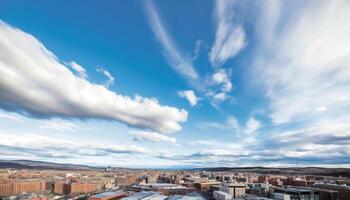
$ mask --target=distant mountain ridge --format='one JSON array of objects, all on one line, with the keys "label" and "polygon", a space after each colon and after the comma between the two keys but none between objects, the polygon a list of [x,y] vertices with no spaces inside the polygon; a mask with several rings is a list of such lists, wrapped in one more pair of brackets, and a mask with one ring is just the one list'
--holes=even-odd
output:
[{"label": "distant mountain ridge", "polygon": [[0,160],[0,168],[6,168],[25,169],[48,169],[67,170],[94,170],[103,169],[101,168],[84,165],[66,164],[55,163],[51,162],[38,161],[26,160]]},{"label": "distant mountain ridge", "polygon": [[258,166],[260,167],[221,167],[205,168],[201,168],[191,169],[194,170],[202,171],[215,172],[231,172],[252,173],[269,174],[300,175],[314,175],[333,176],[337,176],[350,177],[350,168],[335,168],[313,167],[262,167]]},{"label": "distant mountain ridge", "polygon": [[[177,170],[201,171],[216,172],[226,172],[249,173],[271,174],[296,175],[314,175],[333,176],[337,176],[350,177],[350,168],[334,168],[312,167],[266,167],[258,166],[256,167],[218,167],[198,168],[176,169]],[[49,162],[40,161],[24,160],[0,160],[0,168],[30,169],[45,169],[68,170],[103,170],[103,167],[96,167],[85,165],[65,164]],[[112,168],[118,168],[117,166]],[[134,167],[129,169],[135,169]],[[122,169],[127,169],[126,167]],[[162,170],[161,168],[157,170]]]}]

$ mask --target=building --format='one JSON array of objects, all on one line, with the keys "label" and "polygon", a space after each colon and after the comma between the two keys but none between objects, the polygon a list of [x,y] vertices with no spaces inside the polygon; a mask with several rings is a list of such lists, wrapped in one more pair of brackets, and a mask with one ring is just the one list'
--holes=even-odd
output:
[{"label": "building", "polygon": [[192,185],[197,189],[203,191],[208,191],[212,185],[220,185],[221,183],[222,182],[212,181],[204,181],[202,182],[196,182]]},{"label": "building", "polygon": [[31,193],[29,192],[36,193],[41,193],[45,192],[46,187],[46,183],[41,181],[27,181],[23,182],[15,182],[0,184],[0,196],[4,196],[17,195],[21,193],[26,192]]},{"label": "building", "polygon": [[197,196],[181,195],[172,195],[174,196],[170,196],[167,200],[205,200],[202,196],[198,196],[197,194]]},{"label": "building", "polygon": [[248,194],[246,194],[245,199],[246,200],[273,200],[270,198],[257,196]]},{"label": "building", "polygon": [[142,184],[135,186],[133,186],[133,190],[136,191],[153,191],[158,192],[164,195],[184,195],[191,192],[193,192],[196,190],[193,188],[188,188],[181,185],[165,183],[156,183],[154,184]]},{"label": "building", "polygon": [[115,179],[115,184],[118,186],[130,185],[131,184],[137,180],[137,178],[133,176],[117,176]]},{"label": "building", "polygon": [[60,195],[65,194],[64,191],[64,182],[55,182],[54,185],[54,192],[55,194],[59,194]]},{"label": "building", "polygon": [[12,183],[2,183],[4,184],[0,184],[0,196],[9,196],[13,194],[13,190]]},{"label": "building", "polygon": [[273,195],[275,200],[291,200],[291,198],[289,194],[278,193],[274,193]]},{"label": "building", "polygon": [[81,193],[89,193],[95,191],[96,191],[96,184],[94,183],[68,183],[64,184],[64,190],[65,194],[74,193],[72,194]]},{"label": "building", "polygon": [[266,183],[267,185],[268,181],[268,176],[262,175],[258,177],[258,183]]},{"label": "building", "polygon": [[97,190],[97,186],[96,183],[74,183],[68,182],[70,183],[60,182],[56,182],[54,185],[54,192],[55,194],[59,194],[61,195],[73,193],[73,194],[78,193],[90,193]]},{"label": "building", "polygon": [[276,193],[288,194],[290,196],[290,200],[298,200],[302,199],[313,200],[319,200],[319,192],[315,190],[302,188],[290,187],[275,187],[274,190],[275,194]]},{"label": "building", "polygon": [[225,192],[221,191],[214,191],[213,194],[214,199],[219,200],[231,200],[232,198],[233,197],[229,194]]},{"label": "building", "polygon": [[319,192],[319,200],[339,200],[339,192],[337,191],[332,190],[318,189],[319,188],[315,189]]},{"label": "building", "polygon": [[164,200],[168,198],[167,196],[160,194],[156,192],[140,192],[133,194],[127,197],[122,198],[122,200]]},{"label": "building", "polygon": [[283,185],[287,185],[296,186],[304,187],[308,186],[308,182],[306,180],[298,178],[292,177],[287,177],[289,178],[281,179],[281,180],[283,184]]},{"label": "building", "polygon": [[326,190],[329,190],[338,191],[339,195],[339,199],[342,200],[349,200],[350,198],[350,186],[341,185],[331,184],[314,184],[314,187]]},{"label": "building", "polygon": [[99,194],[95,195],[94,195],[88,198],[88,200],[116,200],[127,196],[127,193],[123,192],[106,192],[102,193]]},{"label": "building", "polygon": [[220,188],[219,190],[223,192],[227,193],[233,197],[231,198],[244,198],[245,196],[245,189],[246,185],[243,183],[224,183]]}]

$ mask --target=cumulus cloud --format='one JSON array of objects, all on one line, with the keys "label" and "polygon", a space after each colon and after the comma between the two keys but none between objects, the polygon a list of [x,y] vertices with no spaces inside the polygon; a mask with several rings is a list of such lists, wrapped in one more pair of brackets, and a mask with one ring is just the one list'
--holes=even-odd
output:
[{"label": "cumulus cloud", "polygon": [[39,117],[98,118],[115,120],[130,126],[149,129],[160,132],[172,132],[181,130],[181,123],[187,121],[187,112],[184,110],[162,105],[154,98],[147,98],[137,95],[133,98],[121,95],[114,92],[101,85],[95,84],[85,79],[75,75],[64,65],[58,61],[58,58],[33,36],[0,21],[0,107],[4,109],[28,114]]},{"label": "cumulus cloud", "polygon": [[140,141],[142,142],[146,141],[153,142],[161,142],[176,143],[176,138],[171,137],[160,134],[155,132],[139,131],[133,131],[129,133],[129,134],[133,136],[136,141]]},{"label": "cumulus cloud", "polygon": [[88,76],[86,71],[85,68],[84,68],[80,65],[77,63],[73,61],[72,61],[68,63],[71,68],[77,72],[79,77],[86,79]]},{"label": "cumulus cloud", "polygon": [[197,105],[197,104],[200,99],[200,98],[196,96],[195,92],[192,90],[186,90],[182,91],[179,91],[177,92],[179,96],[179,97],[186,98],[192,107]]},{"label": "cumulus cloud", "polygon": [[109,87],[113,85],[115,81],[115,79],[110,72],[105,69],[104,69],[100,67],[96,69],[97,71],[98,72],[99,72],[106,76],[107,78],[107,80],[105,84],[103,84],[107,87]]},{"label": "cumulus cloud", "polygon": [[147,1],[145,5],[146,5],[146,11],[148,15],[148,20],[153,31],[157,38],[160,42],[163,48],[163,52],[168,61],[174,70],[178,72],[182,76],[188,80],[192,83],[196,82],[199,76],[193,65],[191,60],[182,53],[176,45],[170,35],[167,31],[159,15],[158,11],[151,1]]},{"label": "cumulus cloud", "polygon": [[226,0],[217,0],[215,4],[216,29],[216,35],[214,43],[211,50],[209,54],[210,60],[213,66],[219,67],[229,59],[232,58],[243,49],[246,45],[245,33],[242,25],[238,25],[234,23],[234,1]]}]

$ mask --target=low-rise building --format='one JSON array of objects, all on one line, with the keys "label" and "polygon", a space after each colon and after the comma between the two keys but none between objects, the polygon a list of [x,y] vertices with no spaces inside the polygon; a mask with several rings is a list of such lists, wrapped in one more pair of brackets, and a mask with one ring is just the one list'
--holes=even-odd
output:
[{"label": "low-rise building", "polygon": [[219,190],[229,194],[230,195],[234,198],[243,198],[245,197],[245,193],[246,185],[243,183],[224,183],[220,188]]},{"label": "low-rise building", "polygon": [[23,181],[18,182],[12,182],[8,183],[0,184],[0,196],[4,196],[17,195],[24,192],[33,193],[40,193],[45,192],[46,187],[46,183],[41,181]]},{"label": "low-rise building", "polygon": [[305,199],[312,200],[319,200],[319,192],[315,190],[311,189],[302,188],[292,187],[275,187],[274,190],[275,193],[279,193],[286,194],[290,195],[290,199],[293,200]]},{"label": "low-rise building", "polygon": [[331,190],[338,191],[339,193],[339,199],[342,200],[349,200],[350,198],[350,186],[343,185],[331,184],[314,184],[314,187],[327,190]]}]

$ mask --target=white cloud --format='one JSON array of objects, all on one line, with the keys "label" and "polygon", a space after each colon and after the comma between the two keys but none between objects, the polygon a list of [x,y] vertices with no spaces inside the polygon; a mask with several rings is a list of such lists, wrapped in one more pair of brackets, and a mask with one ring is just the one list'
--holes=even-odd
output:
[{"label": "white cloud", "polygon": [[251,134],[253,133],[260,128],[261,124],[261,122],[252,117],[251,116],[247,122],[246,121],[246,126],[245,133],[247,134]]},{"label": "white cloud", "polygon": [[179,97],[186,98],[189,102],[192,107],[197,105],[197,104],[200,99],[198,98],[193,90],[186,90],[182,91],[178,91],[178,93]]},{"label": "white cloud", "polygon": [[129,133],[129,134],[133,136],[135,140],[140,141],[160,142],[176,143],[176,138],[171,137],[160,134],[155,132],[139,131],[133,131]]},{"label": "white cloud", "polygon": [[79,77],[86,79],[87,79],[88,76],[86,71],[82,66],[77,63],[73,61],[69,62],[68,65],[78,73]]},{"label": "white cloud", "polygon": [[63,132],[73,132],[78,130],[81,129],[78,125],[68,122],[61,121],[57,120],[51,120],[53,121],[48,121],[41,123],[43,124],[39,126],[40,129],[53,130]]},{"label": "white cloud", "polygon": [[17,116],[10,114],[8,114],[0,113],[0,118],[7,119],[15,121],[22,121],[23,119],[23,117]]},{"label": "white cloud", "polygon": [[322,112],[327,110],[327,107],[321,106],[322,107],[318,107],[314,110],[317,112]]},{"label": "white cloud", "polygon": [[232,83],[230,81],[229,75],[225,69],[220,69],[212,75],[212,80],[213,84],[217,85],[218,84],[222,85],[221,88],[222,86],[221,90],[224,92],[230,92],[232,89]]},{"label": "white cloud", "polygon": [[10,155],[13,155],[21,157],[25,156],[29,156],[37,158],[68,158],[79,157],[80,159],[85,156],[103,156],[121,154],[145,154],[149,152],[142,147],[137,146],[133,145],[129,146],[117,145],[106,144],[90,143],[86,143],[81,141],[71,140],[66,140],[32,134],[10,134],[0,133],[0,153],[5,152]]},{"label": "white cloud", "polygon": [[20,113],[26,112],[29,114],[42,117],[66,117],[110,119],[115,120],[133,127],[145,128],[160,132],[172,132],[181,130],[181,122],[187,121],[187,112],[173,107],[160,105],[158,101],[154,98],[147,98],[136,95],[135,98],[121,95],[114,92],[101,85],[95,84],[88,81],[73,74],[68,68],[58,61],[57,57],[43,46],[35,37],[20,30],[12,27],[0,21],[0,91],[0,106],[4,109],[16,110]]},{"label": "white cloud", "polygon": [[115,81],[115,79],[110,72],[105,69],[104,69],[100,67],[96,69],[97,71],[98,72],[99,72],[106,76],[107,78],[107,80],[105,84],[103,84],[107,87],[109,87],[113,85]]},{"label": "white cloud", "polygon": [[201,49],[205,47],[205,44],[203,40],[197,40],[195,44],[195,46],[193,54],[191,57],[192,57],[192,60],[196,60],[198,57],[200,53]]},{"label": "white cloud", "polygon": [[232,58],[243,49],[246,45],[245,37],[245,33],[242,26],[234,24],[234,1],[226,0],[216,0],[215,9],[215,13],[217,26],[216,33],[216,37],[210,53],[210,60],[213,66],[218,67],[225,63],[228,59]]},{"label": "white cloud", "polygon": [[239,129],[239,124],[237,120],[234,116],[229,116],[227,119],[227,123],[229,126],[230,127],[235,131],[237,132]]},{"label": "white cloud", "polygon": [[[271,33],[260,35],[265,38],[265,42],[259,45],[255,62],[255,69],[251,71],[259,73],[259,76],[253,75],[259,78],[261,85],[266,87],[267,96],[270,101],[270,106],[271,112],[270,117],[275,124],[283,124],[297,121],[316,120],[322,118],[325,114],[332,115],[335,113],[347,115],[350,109],[350,105],[349,101],[339,101],[340,98],[349,93],[350,89],[350,48],[348,44],[350,43],[350,26],[342,24],[348,24],[350,4],[348,1],[321,1],[317,2],[308,2],[305,6],[295,7],[296,9],[291,10],[290,5],[286,3],[276,6],[275,12],[269,12],[266,7],[262,8],[265,14],[259,17],[261,20],[258,32]],[[284,13],[283,19],[279,13]]]},{"label": "white cloud", "polygon": [[187,79],[193,84],[199,77],[197,72],[193,66],[191,59],[190,59],[183,55],[174,42],[163,24],[156,8],[151,1],[147,1],[146,5],[146,9],[148,16],[150,25],[157,38],[160,42],[163,47],[164,51],[163,53],[174,70]]},{"label": "white cloud", "polygon": [[240,128],[239,129],[239,124],[237,120],[234,116],[228,116],[228,117],[224,123],[208,122],[204,122],[198,123],[198,127],[201,129],[205,130],[210,129],[216,129],[228,131],[238,132]]},{"label": "white cloud", "polygon": [[[223,94],[231,91],[233,86],[229,79],[230,79],[229,74],[223,69],[218,69],[213,76],[226,76],[224,80],[218,80],[219,82],[209,80],[201,79],[192,62],[192,61],[196,60],[201,50],[205,44],[202,40],[197,40],[196,42],[194,51],[192,55],[184,55],[178,47],[171,37],[162,21],[158,11],[151,1],[147,1],[145,5],[150,25],[157,38],[163,47],[163,52],[169,63],[181,76],[185,77],[194,89],[199,92],[212,95],[206,95],[210,100],[212,105],[215,107],[224,100],[228,99],[229,95]],[[239,51],[240,45],[245,45],[244,32],[241,27],[236,27],[230,22],[232,21],[228,19],[223,21],[218,20],[218,28],[216,41],[210,53],[212,65],[220,65],[228,59],[234,56]],[[220,9],[219,15],[227,16],[227,11],[222,12]],[[224,35],[221,34],[222,30],[229,27],[233,30],[226,30]],[[242,39],[243,44],[239,44]]]},{"label": "white cloud", "polygon": [[213,97],[214,103],[220,103],[228,98],[228,97],[225,92],[219,92],[221,93],[216,93]]}]

